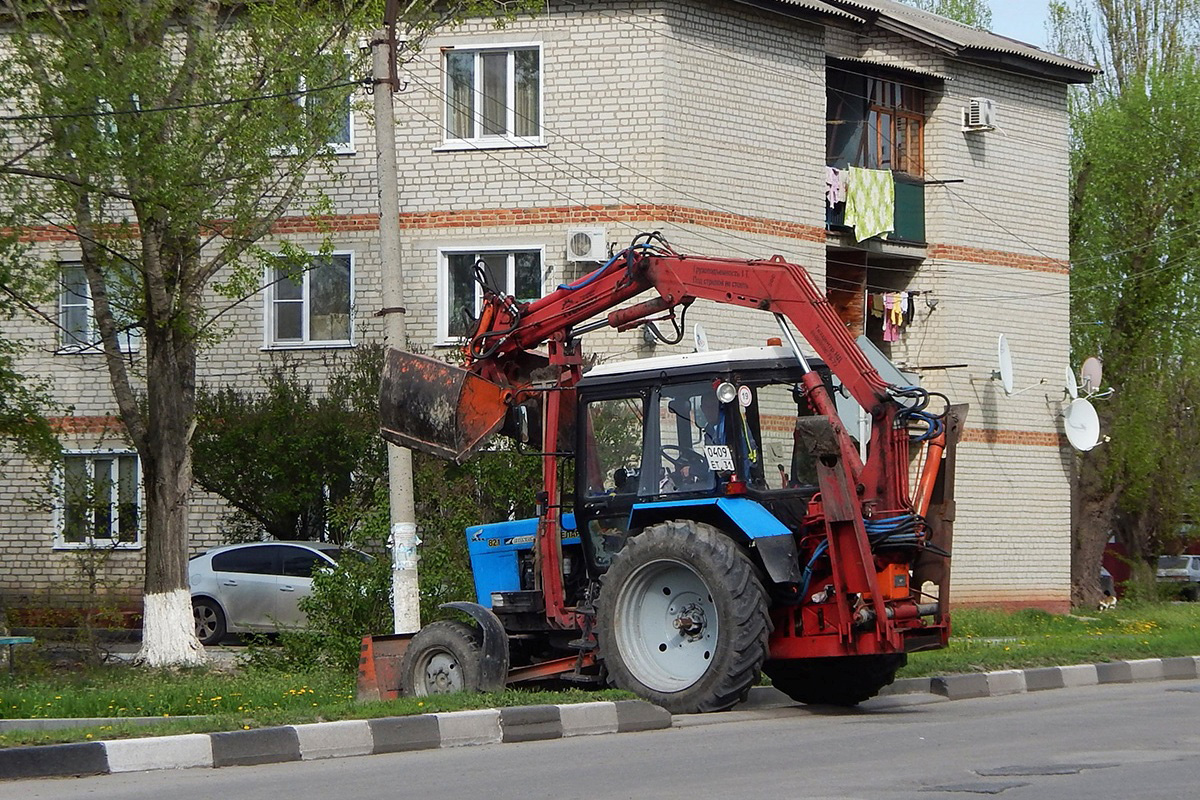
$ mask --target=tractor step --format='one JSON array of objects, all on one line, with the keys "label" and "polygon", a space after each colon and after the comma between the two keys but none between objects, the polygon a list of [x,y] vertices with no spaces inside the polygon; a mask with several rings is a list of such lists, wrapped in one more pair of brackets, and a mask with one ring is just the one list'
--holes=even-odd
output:
[{"label": "tractor step", "polygon": [[558,679],[566,682],[583,685],[603,685],[605,682],[604,676],[597,674],[587,674],[572,672],[559,675]]},{"label": "tractor step", "polygon": [[567,646],[572,649],[584,652],[591,652],[597,648],[597,642],[593,639],[581,639],[583,638],[568,641]]}]

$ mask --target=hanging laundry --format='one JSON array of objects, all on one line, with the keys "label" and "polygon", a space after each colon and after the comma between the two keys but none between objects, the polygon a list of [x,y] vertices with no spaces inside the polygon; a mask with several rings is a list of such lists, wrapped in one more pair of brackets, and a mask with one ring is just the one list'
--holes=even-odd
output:
[{"label": "hanging laundry", "polygon": [[832,167],[826,166],[825,188],[827,206],[832,209],[839,203],[845,202],[845,180],[846,176],[844,172]]},{"label": "hanging laundry", "polygon": [[894,293],[885,293],[882,297],[884,306],[883,325],[883,340],[886,342],[894,342],[899,340],[899,331],[895,324],[894,319],[893,307],[896,300]]},{"label": "hanging laundry", "polygon": [[892,300],[890,307],[890,313],[891,321],[894,327],[899,328],[904,324],[904,316],[907,299],[907,294],[898,292],[889,294]]},{"label": "hanging laundry", "polygon": [[911,325],[915,316],[916,293],[905,292],[904,319],[904,325]]},{"label": "hanging laundry", "polygon": [[894,218],[895,198],[893,177],[890,171],[850,167],[848,171],[848,181],[843,180],[846,201],[845,224],[854,228],[856,240],[860,242],[878,235],[894,230]]},{"label": "hanging laundry", "polygon": [[882,294],[878,293],[872,293],[870,297],[870,312],[873,317],[880,318],[884,317],[884,298]]}]

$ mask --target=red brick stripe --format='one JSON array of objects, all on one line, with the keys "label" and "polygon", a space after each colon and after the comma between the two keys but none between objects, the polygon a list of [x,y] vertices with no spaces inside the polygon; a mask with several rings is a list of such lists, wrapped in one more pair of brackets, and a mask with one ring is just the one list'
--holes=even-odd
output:
[{"label": "red brick stripe", "polygon": [[117,416],[76,416],[54,417],[47,418],[52,426],[58,433],[71,434],[124,433],[124,425]]},{"label": "red brick stripe", "polygon": [[[676,205],[633,204],[627,205],[556,206],[524,209],[508,208],[402,213],[399,218],[402,228],[409,230],[427,230],[497,226],[628,223],[632,225],[663,224],[695,225],[744,233],[815,242],[826,242],[827,231],[822,227],[786,221]],[[927,257],[953,261],[994,265],[1055,274],[1069,274],[1069,262],[1061,260],[1004,251],[934,243],[927,246]],[[369,232],[378,229],[378,215],[374,214],[284,217],[271,228],[273,234]],[[25,229],[19,238],[28,242],[65,242],[74,238],[71,231],[51,226],[37,226]],[[135,226],[126,230],[129,235],[137,235]]]},{"label": "red brick stripe", "polygon": [[1064,435],[1056,432],[1052,433],[1026,431],[976,428],[968,427],[963,430],[960,442],[966,442],[1030,446],[1062,447],[1066,445],[1067,441]]},{"label": "red brick stripe", "polygon": [[1057,274],[1069,274],[1070,266],[1068,261],[995,250],[982,249],[957,245],[939,244],[929,244],[927,251],[928,257],[953,261],[1012,267],[1020,269]]}]

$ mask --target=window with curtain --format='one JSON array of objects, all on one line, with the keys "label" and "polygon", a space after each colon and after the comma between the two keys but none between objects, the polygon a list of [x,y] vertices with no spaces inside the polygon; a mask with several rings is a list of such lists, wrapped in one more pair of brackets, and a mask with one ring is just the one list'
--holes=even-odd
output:
[{"label": "window with curtain", "polygon": [[63,547],[135,547],[141,545],[141,494],[138,455],[127,452],[70,452],[64,454],[62,467],[59,522],[55,545]]},{"label": "window with curtain", "polygon": [[513,48],[453,49],[445,52],[446,94],[445,128],[447,143],[462,142],[480,145],[539,144],[541,135],[541,52],[539,46],[522,46]]},{"label": "window with curtain", "polygon": [[482,269],[488,285],[523,302],[539,299],[543,294],[542,253],[541,248],[504,251],[468,251],[446,252],[442,253],[441,284],[443,288],[439,311],[439,341],[449,341],[465,336],[469,328],[469,320],[478,317],[482,291],[475,279],[476,264]]},{"label": "window with curtain", "polygon": [[851,166],[898,171],[918,177],[923,177],[923,136],[926,92],[916,76],[894,77],[872,74],[861,64],[830,67],[827,74],[827,165],[841,169]]},{"label": "window with curtain", "polygon": [[267,340],[270,346],[290,347],[343,346],[351,343],[352,287],[352,255],[348,253],[335,253],[327,256],[314,256],[309,266],[298,273],[280,268],[269,269],[268,276]]}]

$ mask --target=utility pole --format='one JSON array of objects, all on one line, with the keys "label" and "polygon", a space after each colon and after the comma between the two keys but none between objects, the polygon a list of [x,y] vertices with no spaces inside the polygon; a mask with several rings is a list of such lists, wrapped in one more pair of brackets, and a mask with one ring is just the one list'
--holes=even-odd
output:
[{"label": "utility pole", "polygon": [[[384,27],[371,41],[373,61],[373,86],[379,193],[379,250],[382,280],[382,314],[385,320],[385,337],[389,346],[401,349],[407,348],[405,324],[404,287],[401,259],[399,221],[399,200],[393,95],[400,87],[397,73],[396,0],[387,0]],[[390,543],[392,559],[393,632],[412,634],[420,629],[420,614],[417,561],[418,540],[413,491],[412,452],[389,443],[387,447],[389,473]]]}]

